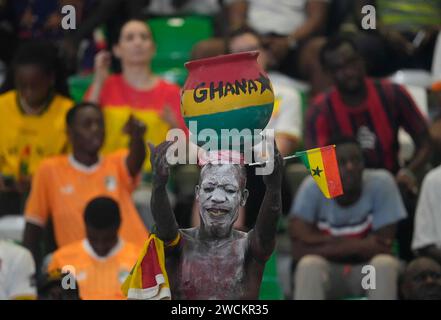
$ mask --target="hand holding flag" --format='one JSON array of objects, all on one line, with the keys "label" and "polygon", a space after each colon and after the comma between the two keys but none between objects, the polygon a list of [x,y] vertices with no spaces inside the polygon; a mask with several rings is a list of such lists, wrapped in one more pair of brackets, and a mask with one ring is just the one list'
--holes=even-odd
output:
[{"label": "hand holding flag", "polygon": [[[310,172],[315,181],[325,197],[328,198],[333,198],[343,194],[343,190],[337,161],[335,151],[335,145],[331,145],[323,147],[311,149],[309,150],[296,152],[294,155],[282,158],[285,160],[295,158],[300,158],[306,167]],[[265,163],[252,163],[248,165],[250,166],[260,165]]]}]

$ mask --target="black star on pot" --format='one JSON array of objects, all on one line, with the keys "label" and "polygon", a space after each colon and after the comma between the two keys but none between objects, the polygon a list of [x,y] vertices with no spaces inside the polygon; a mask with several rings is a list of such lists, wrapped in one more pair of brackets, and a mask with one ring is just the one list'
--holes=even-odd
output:
[{"label": "black star on pot", "polygon": [[316,176],[320,177],[320,173],[324,171],[322,170],[317,166],[317,167],[316,169],[312,169],[313,173],[313,174],[311,175]]},{"label": "black star on pot", "polygon": [[261,94],[266,90],[268,89],[269,90],[272,92],[273,92],[269,78],[265,77],[263,74],[259,73],[260,77],[257,79],[255,80],[261,83]]}]

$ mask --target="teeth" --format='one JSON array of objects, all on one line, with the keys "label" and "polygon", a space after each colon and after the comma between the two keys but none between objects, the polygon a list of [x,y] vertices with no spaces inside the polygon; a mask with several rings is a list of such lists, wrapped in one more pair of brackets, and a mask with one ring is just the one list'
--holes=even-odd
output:
[{"label": "teeth", "polygon": [[210,213],[214,216],[220,216],[224,214],[224,212],[219,210],[215,211],[217,210],[209,210]]}]

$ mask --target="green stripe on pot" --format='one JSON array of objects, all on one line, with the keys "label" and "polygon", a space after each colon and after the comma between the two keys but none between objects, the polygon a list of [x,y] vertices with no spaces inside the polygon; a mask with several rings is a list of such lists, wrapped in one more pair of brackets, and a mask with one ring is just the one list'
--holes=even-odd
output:
[{"label": "green stripe on pot", "polygon": [[[189,117],[183,117],[188,128],[191,129],[190,125],[190,121],[196,121],[198,134],[200,135],[203,129],[213,129],[216,133],[217,137],[210,137],[210,139],[219,138],[219,144],[221,143],[220,138],[222,133],[222,129],[228,130],[227,135],[228,137],[235,136],[231,130],[236,129],[238,130],[237,135],[241,136],[242,132],[241,131],[245,129],[250,129],[254,135],[254,129],[263,129],[266,125],[271,116],[273,108],[273,104],[265,104],[258,106],[254,106],[218,113],[214,114]],[[196,132],[192,132],[192,134],[196,134]],[[251,137],[244,137],[247,139]]]},{"label": "green stripe on pot", "polygon": [[273,104],[265,104],[258,106],[252,106],[234,110],[212,114],[189,117],[183,117],[188,128],[190,121],[197,121],[198,131],[206,128],[215,129],[219,134],[221,129],[230,129],[235,128],[239,130],[250,128],[251,130],[256,129],[263,129],[266,124],[266,122],[271,116],[273,108]]}]

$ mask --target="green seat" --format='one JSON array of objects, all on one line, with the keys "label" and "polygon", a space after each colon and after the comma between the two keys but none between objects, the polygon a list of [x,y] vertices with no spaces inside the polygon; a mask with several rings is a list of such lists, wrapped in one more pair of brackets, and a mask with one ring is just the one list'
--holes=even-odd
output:
[{"label": "green seat", "polygon": [[81,102],[87,90],[91,84],[93,79],[93,75],[82,76],[80,75],[77,75],[69,77],[68,81],[69,89],[70,94],[75,103]]},{"label": "green seat", "polygon": [[280,286],[278,277],[277,272],[277,256],[275,252],[274,252],[269,259],[266,264],[264,272],[260,289],[259,300],[283,300],[283,293]]},{"label": "green seat", "polygon": [[160,73],[173,68],[183,68],[185,62],[189,60],[192,47],[199,41],[213,37],[213,33],[212,18],[205,16],[184,16],[182,17],[153,18],[148,20],[156,46],[156,54],[152,62],[152,70],[157,73]]},{"label": "green seat", "polygon": [[155,71],[155,73],[165,79],[182,87],[184,84],[188,73],[186,69],[184,68],[170,68],[172,69],[160,70],[160,69]]}]

